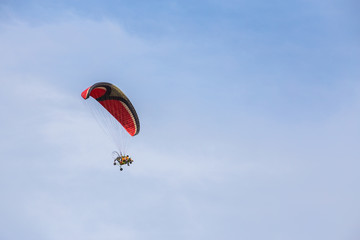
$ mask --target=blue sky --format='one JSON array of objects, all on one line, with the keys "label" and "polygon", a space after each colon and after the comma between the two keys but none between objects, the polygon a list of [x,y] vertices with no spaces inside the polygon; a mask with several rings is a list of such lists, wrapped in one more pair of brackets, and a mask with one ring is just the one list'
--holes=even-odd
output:
[{"label": "blue sky", "polygon": [[[0,2],[0,66],[1,130],[0,211],[0,239],[137,239],[329,239],[358,239],[360,235],[359,149],[360,87],[359,3],[353,0],[339,1],[304,0],[280,1],[200,1],[5,1]],[[113,144],[101,130],[82,101],[80,94],[85,88],[98,81],[112,82],[121,88],[130,98],[140,117],[141,131],[131,142],[129,151],[135,160],[134,165],[120,173],[112,164]]]}]

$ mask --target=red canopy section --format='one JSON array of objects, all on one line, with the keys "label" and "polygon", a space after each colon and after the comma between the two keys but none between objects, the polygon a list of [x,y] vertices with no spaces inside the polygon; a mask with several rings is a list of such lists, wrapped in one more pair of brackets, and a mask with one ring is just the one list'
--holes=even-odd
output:
[{"label": "red canopy section", "polygon": [[96,100],[120,123],[131,136],[138,134],[140,129],[140,125],[138,117],[136,112],[133,106],[130,101],[122,91],[113,84],[104,82],[100,82],[93,85],[88,88],[82,92],[81,96],[86,100],[91,96]]}]

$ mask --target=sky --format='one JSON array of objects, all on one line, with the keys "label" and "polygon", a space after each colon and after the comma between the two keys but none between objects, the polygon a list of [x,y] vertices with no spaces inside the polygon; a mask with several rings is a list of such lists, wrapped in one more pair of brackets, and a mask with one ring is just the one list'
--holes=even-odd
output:
[{"label": "sky", "polygon": [[[178,239],[319,240],[355,240],[360,238],[359,142],[360,138],[360,53],[359,2],[354,0],[292,0],[288,1],[242,0],[156,0],[89,1],[0,0],[0,133],[0,192],[0,239],[58,240],[63,239],[100,239],[107,240]],[[113,165],[112,152],[115,146],[93,118],[80,95],[88,86],[101,81],[110,82],[116,85],[129,97],[140,117],[141,132],[129,142],[129,153],[136,162],[121,172]]]}]

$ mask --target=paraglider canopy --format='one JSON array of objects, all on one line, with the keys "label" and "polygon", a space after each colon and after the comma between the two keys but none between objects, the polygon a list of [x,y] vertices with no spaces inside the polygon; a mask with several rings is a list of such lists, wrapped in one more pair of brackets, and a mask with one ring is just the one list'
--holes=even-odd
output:
[{"label": "paraglider canopy", "polygon": [[81,96],[86,100],[91,96],[97,101],[118,121],[131,136],[134,136],[138,134],[140,130],[140,126],[139,119],[135,110],[131,102],[121,90],[114,85],[110,83],[103,82],[99,82],[91,86],[82,92]]}]

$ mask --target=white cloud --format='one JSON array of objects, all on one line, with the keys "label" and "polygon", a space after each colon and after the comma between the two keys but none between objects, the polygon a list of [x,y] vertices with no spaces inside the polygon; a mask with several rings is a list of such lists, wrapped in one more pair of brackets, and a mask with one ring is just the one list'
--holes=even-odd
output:
[{"label": "white cloud", "polygon": [[[350,83],[340,94],[350,89],[350,97],[340,100],[338,107],[325,117],[316,119],[306,112],[307,120],[287,121],[286,113],[275,115],[271,97],[288,88],[276,85],[278,91],[268,94],[269,88],[261,86],[260,82],[247,86],[235,83],[226,86],[223,79],[210,84],[208,68],[217,64],[210,60],[195,71],[197,76],[192,75],[193,66],[184,64],[191,51],[176,40],[151,41],[134,36],[118,24],[108,20],[94,21],[72,16],[68,19],[33,26],[21,20],[1,27],[0,40],[1,86],[1,112],[6,112],[6,117],[1,118],[1,152],[2,156],[1,188],[7,198],[2,200],[2,208],[11,221],[1,223],[9,225],[18,222],[22,227],[32,220],[25,232],[31,233],[30,228],[47,239],[81,238],[86,239],[118,239],[119,230],[125,239],[154,239],[160,236],[180,237],[207,236],[221,236],[226,233],[247,237],[252,236],[252,227],[273,222],[270,239],[282,232],[286,238],[296,239],[294,226],[310,227],[317,223],[307,215],[315,209],[320,209],[314,219],[321,220],[320,213],[327,214],[337,207],[336,216],[346,215],[347,207],[338,207],[336,202],[326,200],[335,196],[345,206],[349,197],[360,198],[351,189],[341,190],[350,183],[357,181],[356,164],[357,123],[359,103],[355,84]],[[114,148],[81,102],[80,93],[95,80],[117,79],[130,93],[141,118],[142,129],[139,136],[132,141],[135,164],[121,173],[112,165],[111,152]],[[292,216],[298,216],[300,220],[294,220],[288,232],[283,227]],[[215,57],[211,53],[199,52],[196,60]],[[318,227],[323,230],[336,226],[331,222]],[[257,108],[255,97],[268,104]],[[239,221],[243,227],[241,233],[235,229]],[[333,179],[335,173],[341,173],[342,179]],[[168,70],[161,64],[168,62],[172,69]],[[277,103],[288,100],[285,93]],[[348,215],[350,220],[356,217],[357,213]],[[276,218],[275,210],[279,210],[280,217]],[[219,224],[219,228],[212,229],[214,224]],[[259,92],[267,97],[260,99]],[[217,68],[215,72],[229,68]],[[242,100],[250,102],[247,107]],[[240,85],[245,88],[238,92]],[[125,81],[118,80],[125,76]]]}]

